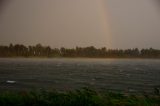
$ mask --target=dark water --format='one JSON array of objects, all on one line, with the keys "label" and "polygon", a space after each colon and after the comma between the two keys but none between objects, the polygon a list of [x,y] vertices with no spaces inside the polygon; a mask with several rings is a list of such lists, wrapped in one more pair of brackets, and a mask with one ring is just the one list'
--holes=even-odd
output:
[{"label": "dark water", "polygon": [[[144,91],[148,92],[152,91],[154,87],[160,86],[160,60],[144,59],[22,59],[17,58],[13,59],[0,59],[0,89],[40,89],[38,88],[50,89],[67,90],[80,88],[83,87],[90,87],[96,89],[105,89],[120,90],[127,91],[125,90],[134,91]],[[5,82],[9,80],[17,82],[12,84]]]}]

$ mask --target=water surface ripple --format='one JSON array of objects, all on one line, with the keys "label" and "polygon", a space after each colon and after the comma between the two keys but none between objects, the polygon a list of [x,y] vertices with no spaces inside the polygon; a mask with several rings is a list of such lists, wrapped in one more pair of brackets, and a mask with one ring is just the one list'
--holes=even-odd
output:
[{"label": "water surface ripple", "polygon": [[[16,58],[0,58],[0,89],[37,89],[41,88],[48,89],[55,89],[64,90],[75,89],[83,87],[89,87],[99,89],[126,90],[144,91],[149,92],[147,91],[152,91],[155,86],[160,86],[160,60],[144,59],[62,59],[46,59]],[[12,80],[17,82],[14,84],[9,84],[5,82],[8,80]]]}]

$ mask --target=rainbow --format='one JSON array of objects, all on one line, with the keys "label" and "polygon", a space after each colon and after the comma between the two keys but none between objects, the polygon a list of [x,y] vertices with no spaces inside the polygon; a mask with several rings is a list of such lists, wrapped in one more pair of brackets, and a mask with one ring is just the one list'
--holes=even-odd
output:
[{"label": "rainbow", "polygon": [[102,26],[104,33],[106,36],[105,40],[106,38],[106,47],[114,48],[113,47],[112,38],[111,34],[112,36],[110,26],[110,16],[109,18],[110,14],[109,16],[109,11],[107,11],[108,9],[106,5],[104,4],[106,4],[106,0],[95,0],[98,7],[99,11],[100,14],[99,14],[101,18]]}]

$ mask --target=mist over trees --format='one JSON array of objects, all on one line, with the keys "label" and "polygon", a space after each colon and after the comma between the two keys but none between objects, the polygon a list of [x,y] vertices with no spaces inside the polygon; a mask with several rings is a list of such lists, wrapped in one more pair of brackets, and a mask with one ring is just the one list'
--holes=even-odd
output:
[{"label": "mist over trees", "polygon": [[43,46],[40,44],[39,44],[32,46],[27,46],[20,44],[14,44],[16,45],[10,44],[9,46],[5,46],[1,45],[0,48],[0,57],[81,57],[98,58],[160,58],[160,50],[155,49],[151,48],[147,49],[143,49],[139,50],[138,48],[128,49],[123,50],[121,49],[108,49],[104,47],[100,48],[95,48],[94,46],[84,47],[69,48],[65,48],[63,47],[59,49],[60,48],[52,48],[49,46]]}]

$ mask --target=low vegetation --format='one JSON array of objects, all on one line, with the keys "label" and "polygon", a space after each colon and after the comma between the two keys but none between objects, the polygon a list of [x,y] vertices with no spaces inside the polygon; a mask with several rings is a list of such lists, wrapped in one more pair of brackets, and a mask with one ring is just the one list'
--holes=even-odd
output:
[{"label": "low vegetation", "polygon": [[100,93],[86,88],[83,89],[74,91],[63,92],[49,91],[43,91],[26,92],[22,91],[14,92],[8,91],[2,92],[0,94],[0,106],[160,106],[160,96],[158,95],[145,95],[139,94],[135,95],[129,94],[120,93],[106,92]]}]

